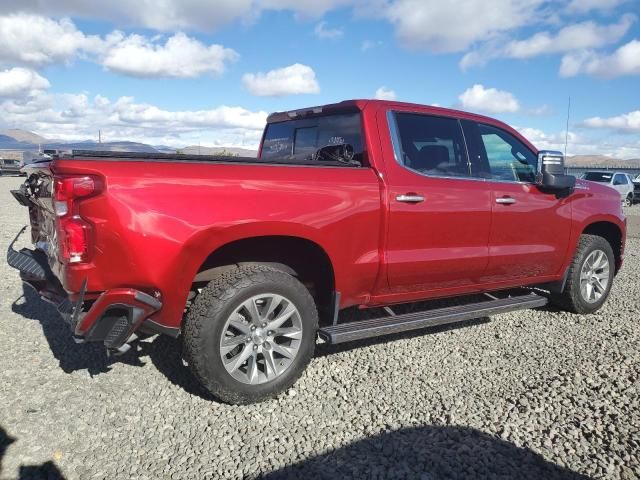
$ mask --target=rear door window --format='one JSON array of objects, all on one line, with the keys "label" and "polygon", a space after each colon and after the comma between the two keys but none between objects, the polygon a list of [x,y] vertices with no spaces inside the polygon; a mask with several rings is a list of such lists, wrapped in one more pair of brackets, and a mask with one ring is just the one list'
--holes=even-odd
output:
[{"label": "rear door window", "polygon": [[392,132],[393,136],[399,140],[396,153],[399,162],[407,168],[429,176],[462,177],[469,177],[470,173],[468,160],[461,129],[458,120],[453,118],[411,113],[397,112],[393,116],[397,133]]},{"label": "rear door window", "polygon": [[320,147],[347,144],[352,145],[354,152],[354,160],[364,164],[364,147],[360,113],[348,113],[305,118],[273,123],[267,125],[262,148],[261,158],[269,160],[281,160],[287,162],[305,161],[310,160],[312,156]]}]

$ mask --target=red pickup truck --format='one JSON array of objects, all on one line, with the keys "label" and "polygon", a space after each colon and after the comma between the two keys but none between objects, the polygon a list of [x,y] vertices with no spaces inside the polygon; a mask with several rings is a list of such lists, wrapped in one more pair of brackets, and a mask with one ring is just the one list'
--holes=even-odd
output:
[{"label": "red pickup truck", "polygon": [[[183,338],[183,356],[201,383],[218,398],[231,403],[247,403],[267,398],[291,386],[311,359],[318,334],[325,342],[338,343],[544,305],[548,300],[569,311],[585,314],[597,311],[607,299],[615,274],[622,267],[626,230],[619,194],[613,189],[565,175],[562,153],[538,150],[512,128],[494,119],[454,110],[387,101],[357,100],[270,115],[257,159],[80,151],[25,168],[30,177],[13,196],[29,209],[34,250],[9,248],[8,260],[43,297],[56,304],[78,341],[100,341],[111,351],[123,353],[138,336],[160,333]],[[417,301],[456,296],[451,306],[416,310]],[[339,312],[350,306],[369,309],[365,319],[347,321]]]}]

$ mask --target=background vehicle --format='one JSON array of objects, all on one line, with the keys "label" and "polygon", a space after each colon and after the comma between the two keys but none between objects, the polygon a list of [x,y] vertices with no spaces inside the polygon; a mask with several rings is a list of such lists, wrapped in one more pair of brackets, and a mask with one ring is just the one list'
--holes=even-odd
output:
[{"label": "background vehicle", "polygon": [[590,171],[585,173],[580,177],[585,180],[601,183],[610,186],[619,192],[623,203],[626,206],[632,206],[634,199],[634,184],[632,178],[627,174],[623,172],[609,171]]},{"label": "background vehicle", "polygon": [[0,175],[21,175],[22,162],[20,160],[12,159],[4,159],[0,158]]},{"label": "background vehicle", "polygon": [[633,177],[634,194],[633,203],[635,204],[640,202],[640,175],[639,175],[634,178]]},{"label": "background vehicle", "polygon": [[[182,337],[184,357],[201,383],[219,398],[232,403],[251,403],[273,395],[292,385],[312,357],[317,333],[327,342],[338,343],[543,305],[549,300],[570,311],[590,314],[603,306],[623,259],[626,227],[617,191],[564,174],[564,160],[560,152],[539,151],[515,130],[491,118],[453,110],[394,102],[358,100],[270,115],[258,158],[81,152],[28,166],[31,176],[13,196],[29,209],[34,250],[8,251],[8,262],[20,270],[22,278],[57,306],[80,341],[99,341],[113,352],[123,352],[137,335],[159,333]],[[417,301],[456,296],[456,305],[417,311]],[[367,309],[369,318],[346,322],[341,312],[350,307]],[[546,288],[548,297],[521,287]]]}]

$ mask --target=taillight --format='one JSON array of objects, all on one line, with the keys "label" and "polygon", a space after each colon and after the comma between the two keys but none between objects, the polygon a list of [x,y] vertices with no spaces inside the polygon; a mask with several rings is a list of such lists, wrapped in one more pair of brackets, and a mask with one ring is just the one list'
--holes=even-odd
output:
[{"label": "taillight", "polygon": [[89,224],[78,217],[72,218],[62,221],[60,225],[59,232],[60,252],[63,259],[70,263],[79,263],[87,260],[89,251],[89,240],[91,229]]},{"label": "taillight", "polygon": [[86,175],[77,177],[59,177],[54,179],[53,205],[55,213],[59,217],[57,223],[57,229],[61,260],[68,263],[78,263],[88,261],[92,230],[92,225],[80,216],[78,210],[75,206],[78,199],[84,198],[100,192],[100,180]]},{"label": "taillight", "polygon": [[54,179],[54,194],[53,196],[55,213],[59,216],[64,216],[73,211],[71,207],[74,199],[90,196],[98,191],[98,182],[92,177],[86,176],[84,177],[63,177]]}]

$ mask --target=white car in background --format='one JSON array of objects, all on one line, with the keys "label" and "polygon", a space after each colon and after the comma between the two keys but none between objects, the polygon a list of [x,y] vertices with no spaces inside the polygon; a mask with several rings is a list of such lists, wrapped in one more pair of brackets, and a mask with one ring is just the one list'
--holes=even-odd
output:
[{"label": "white car in background", "polygon": [[582,174],[581,178],[588,181],[592,181],[608,185],[618,191],[621,196],[621,200],[625,206],[631,206],[634,202],[634,182],[631,176],[623,172],[613,171],[587,171]]}]

